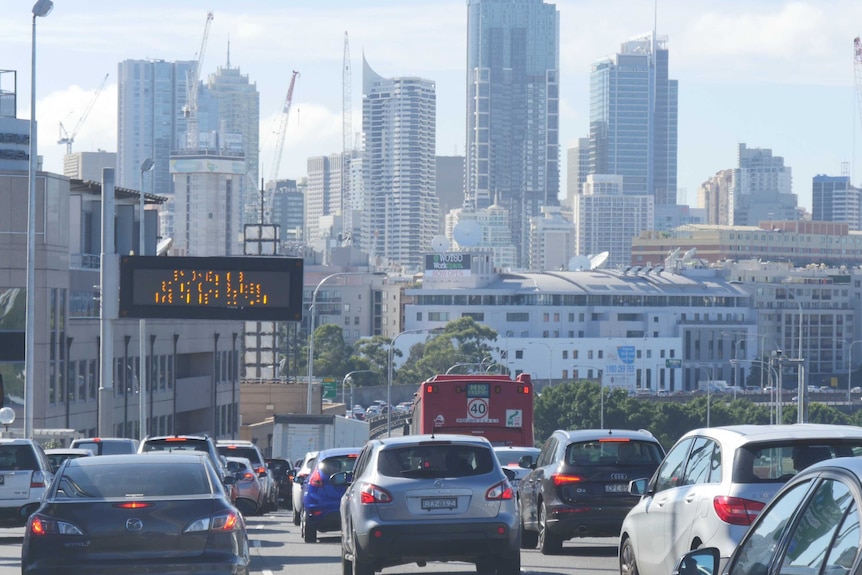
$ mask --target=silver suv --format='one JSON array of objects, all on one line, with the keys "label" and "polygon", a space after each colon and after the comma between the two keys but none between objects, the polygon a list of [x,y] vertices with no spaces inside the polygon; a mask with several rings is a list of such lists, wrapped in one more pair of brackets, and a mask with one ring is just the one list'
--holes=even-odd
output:
[{"label": "silver suv", "polygon": [[0,526],[24,526],[28,518],[38,507],[43,494],[53,479],[52,467],[41,446],[35,441],[28,439],[0,439]]},{"label": "silver suv", "polygon": [[520,572],[519,518],[513,489],[495,456],[490,442],[482,437],[440,434],[435,436],[419,435],[370,440],[363,448],[352,472],[337,472],[329,478],[333,485],[348,485],[340,504],[343,573],[369,575],[386,567],[414,563],[423,566],[429,561],[464,561],[476,564],[477,572],[516,575]]},{"label": "silver suv", "polygon": [[219,454],[226,457],[240,457],[247,458],[252,464],[260,482],[263,493],[263,504],[257,513],[261,514],[278,510],[278,492],[274,477],[267,467],[265,459],[258,447],[250,441],[238,440],[216,440],[216,446]]}]

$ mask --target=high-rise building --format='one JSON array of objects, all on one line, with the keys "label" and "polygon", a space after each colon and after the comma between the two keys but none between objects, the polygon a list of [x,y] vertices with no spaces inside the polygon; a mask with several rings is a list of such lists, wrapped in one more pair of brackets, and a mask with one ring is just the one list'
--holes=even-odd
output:
[{"label": "high-rise building", "polygon": [[[103,177],[102,170],[106,168],[116,169],[117,161],[117,154],[113,152],[108,152],[101,150],[94,152],[76,152],[64,155],[64,170],[63,175],[71,179],[78,179],[84,181],[88,181],[101,182]],[[139,180],[134,189],[140,188],[140,180]]]},{"label": "high-rise building", "polygon": [[812,221],[846,222],[851,230],[858,231],[862,230],[862,210],[859,205],[862,201],[862,190],[851,185],[849,176],[837,176],[817,175],[813,178],[812,189]]},{"label": "high-rise building", "polygon": [[436,97],[434,82],[416,77],[385,78],[377,74],[363,57],[363,115],[364,153],[362,162],[365,205],[363,210],[362,247],[375,263],[387,267],[396,266],[416,270],[422,269],[424,253],[431,250],[431,240],[439,231],[439,202],[435,191]]},{"label": "high-rise building", "polygon": [[530,217],[540,216],[542,206],[559,206],[559,13],[555,5],[538,0],[468,0],[466,104],[467,110],[465,206],[480,210],[497,203],[508,212],[510,230],[518,251],[518,265],[527,267],[529,258]]},{"label": "high-rise building", "polygon": [[783,157],[773,155],[772,150],[767,148],[747,148],[746,144],[740,143],[738,149],[738,163],[733,172],[733,185],[731,210],[733,215],[732,225],[741,226],[758,226],[761,221],[769,221],[782,220],[786,221],[799,220],[797,196],[792,193],[792,181],[791,168],[784,165]]},{"label": "high-rise building", "polygon": [[649,195],[655,197],[655,205],[677,204],[678,81],[669,78],[669,55],[667,37],[657,37],[654,32],[649,35],[631,40],[622,44],[620,52],[599,61],[592,66],[590,85],[590,174],[613,174],[623,176],[623,193],[627,195]]},{"label": "high-rise building", "polygon": [[299,191],[295,180],[286,179],[268,183],[273,188],[271,192],[272,202],[272,223],[279,226],[280,233],[281,253],[294,253],[290,247],[295,246],[303,241],[304,211],[304,195]]},{"label": "high-rise building", "polygon": [[589,172],[590,165],[589,162],[590,153],[589,138],[579,138],[577,145],[567,150],[567,171],[566,194],[566,203],[570,209],[577,200],[577,196],[583,191],[583,185]]},{"label": "high-rise building", "polygon": [[342,166],[344,162],[344,153],[334,153],[328,156],[315,156],[307,159],[307,171],[308,181],[305,193],[305,231],[306,243],[320,250],[332,246],[327,241],[339,239],[331,237],[332,231],[331,227],[322,223],[322,218],[332,216],[341,215]]},{"label": "high-rise building", "polygon": [[733,170],[727,169],[718,172],[698,188],[698,207],[706,209],[706,218],[704,223],[716,225],[730,225],[731,219],[731,212],[730,208],[733,176]]}]

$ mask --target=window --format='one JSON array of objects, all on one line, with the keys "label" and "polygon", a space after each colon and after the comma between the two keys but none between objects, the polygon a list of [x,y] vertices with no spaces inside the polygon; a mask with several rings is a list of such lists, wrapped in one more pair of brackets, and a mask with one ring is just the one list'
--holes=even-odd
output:
[{"label": "window", "polygon": [[691,452],[683,481],[684,485],[692,485],[708,483],[716,483],[720,482],[721,470],[721,456],[719,446],[713,441],[706,438],[697,438]]},{"label": "window", "polygon": [[661,491],[679,486],[681,483],[689,449],[693,442],[693,438],[689,438],[677,444],[677,445],[669,451],[656,474],[655,491],[657,493]]}]

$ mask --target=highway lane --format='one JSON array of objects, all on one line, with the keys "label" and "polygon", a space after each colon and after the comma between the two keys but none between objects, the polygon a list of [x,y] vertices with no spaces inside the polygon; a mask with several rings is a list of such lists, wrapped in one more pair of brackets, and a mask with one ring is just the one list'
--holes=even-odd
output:
[{"label": "highway lane", "polygon": [[[280,510],[262,517],[248,517],[247,523],[252,556],[252,573],[262,575],[296,573],[299,568],[304,575],[342,575],[340,559],[340,536],[336,533],[321,533],[317,543],[303,543],[298,527],[292,524],[290,511]],[[618,575],[616,538],[586,538],[565,542],[562,555],[544,556],[537,550],[521,550],[522,575]],[[20,556],[23,528],[0,529],[0,575],[20,575]],[[401,575],[418,573],[438,575],[475,575],[475,565],[463,563],[430,563],[424,568],[414,564],[388,568],[383,571],[383,575]]]}]

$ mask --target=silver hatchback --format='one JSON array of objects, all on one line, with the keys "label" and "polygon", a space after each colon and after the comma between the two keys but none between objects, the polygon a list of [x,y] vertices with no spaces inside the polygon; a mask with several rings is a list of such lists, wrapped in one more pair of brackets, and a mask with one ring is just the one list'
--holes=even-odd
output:
[{"label": "silver hatchback", "polygon": [[333,483],[349,484],[340,504],[342,539],[342,565],[345,573],[368,575],[387,567],[416,562],[420,567],[431,561],[464,561],[476,564],[477,572],[502,575],[517,575],[520,570],[520,550],[519,517],[513,489],[486,439],[461,435],[415,435],[371,440],[365,445],[352,472],[337,473],[330,478]]}]

